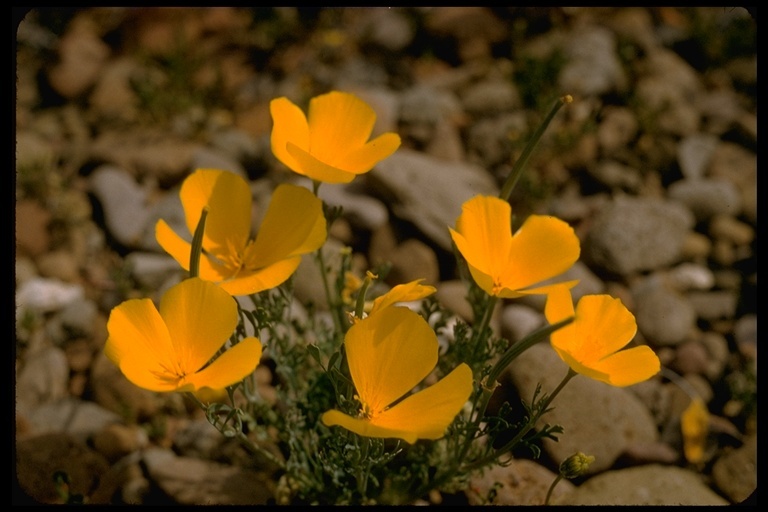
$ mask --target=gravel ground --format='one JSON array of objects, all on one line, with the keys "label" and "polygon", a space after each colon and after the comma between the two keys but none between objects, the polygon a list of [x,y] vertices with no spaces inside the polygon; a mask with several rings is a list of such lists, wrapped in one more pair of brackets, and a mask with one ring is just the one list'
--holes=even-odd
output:
[{"label": "gravel ground", "polygon": [[[332,244],[351,247],[361,270],[385,261],[391,264],[388,286],[424,277],[445,306],[466,319],[468,308],[452,258],[448,231],[466,198],[497,190],[554,98],[570,93],[575,100],[557,115],[511,199],[516,215],[548,212],[572,224],[582,242],[582,258],[568,276],[582,280],[573,294],[609,293],[620,298],[638,318],[638,341],[654,348],[667,373],[628,389],[589,388],[580,379],[549,421],[579,426],[571,441],[544,446],[541,460],[524,459],[476,479],[467,494],[424,496],[424,503],[478,503],[496,481],[501,483],[495,504],[540,504],[560,460],[574,448],[600,455],[589,476],[558,486],[558,504],[732,504],[756,499],[756,231],[757,217],[756,12],[742,7],[682,8],[221,8],[42,8],[17,13],[16,56],[15,292],[16,501],[61,503],[52,475],[58,470],[69,474],[71,491],[93,504],[271,503],[275,482],[177,395],[159,396],[133,387],[103,356],[107,317],[112,307],[131,297],[155,297],[182,277],[176,264],[155,244],[153,227],[157,219],[179,220],[178,186],[196,168],[215,166],[249,178],[257,205],[266,201],[275,184],[296,179],[271,155],[269,100],[282,95],[299,102],[332,89],[355,92],[379,114],[375,132],[397,131],[404,143],[397,153],[351,185],[321,188],[324,201],[345,207],[331,234]],[[703,461],[692,465],[683,456],[679,416],[691,400],[684,388],[705,400],[710,417]],[[494,323],[499,333],[513,341],[544,322],[540,300],[504,302]],[[527,383],[558,363],[543,345],[506,375],[509,398],[528,395]],[[297,297],[321,304],[318,282],[303,265],[297,275]],[[611,404],[609,413],[589,408],[595,404]]]}]

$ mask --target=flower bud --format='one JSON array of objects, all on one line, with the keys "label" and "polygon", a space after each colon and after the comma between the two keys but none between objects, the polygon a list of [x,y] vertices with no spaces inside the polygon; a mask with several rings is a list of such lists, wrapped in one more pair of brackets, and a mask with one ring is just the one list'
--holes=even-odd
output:
[{"label": "flower bud", "polygon": [[583,475],[588,469],[590,464],[595,461],[595,456],[587,455],[581,452],[577,452],[563,461],[559,467],[559,472],[564,478],[571,479]]}]

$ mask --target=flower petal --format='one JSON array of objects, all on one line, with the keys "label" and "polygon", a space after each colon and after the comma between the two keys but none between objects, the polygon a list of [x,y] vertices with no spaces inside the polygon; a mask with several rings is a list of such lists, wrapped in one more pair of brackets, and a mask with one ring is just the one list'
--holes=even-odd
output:
[{"label": "flower petal", "polygon": [[[462,363],[449,374],[435,384],[412,395],[370,420],[374,426],[396,432],[412,434],[419,439],[437,439],[442,437],[446,429],[461,410],[471,394],[473,378],[472,371],[468,365]],[[396,435],[409,442],[413,442],[404,436]]]},{"label": "flower petal", "polygon": [[295,167],[290,168],[296,172],[317,181],[321,181],[327,183],[347,183],[353,180],[356,174],[329,164],[317,158],[305,150],[289,141],[286,145],[288,154],[292,157]]},{"label": "flower petal", "polygon": [[400,147],[401,141],[399,135],[391,132],[383,134],[359,148],[351,150],[338,165],[338,167],[352,173],[357,174],[368,172],[379,162],[390,156]]},{"label": "flower petal", "polygon": [[394,286],[391,290],[375,299],[368,315],[399,302],[404,302],[418,300],[437,292],[433,286],[419,284],[425,279],[419,279],[407,283]]},{"label": "flower petal", "polygon": [[209,207],[203,240],[203,248],[214,254],[220,252],[226,254],[243,250],[250,236],[252,199],[250,188],[244,178],[232,172],[210,169],[199,169],[186,178],[181,188],[180,197],[184,208],[186,220],[190,233],[194,233],[204,207]]},{"label": "flower petal", "polygon": [[583,362],[599,360],[621,349],[629,343],[636,334],[637,328],[635,318],[623,304],[620,300],[609,295],[586,295],[580,299],[576,309],[576,316],[577,320],[574,324],[578,330],[576,335],[585,340],[580,358]]},{"label": "flower petal", "polygon": [[218,283],[220,287],[233,296],[249,295],[273,288],[277,287],[288,279],[297,269],[301,261],[301,256],[294,257],[282,260],[254,272],[245,271],[241,271],[235,278]]},{"label": "flower petal", "polygon": [[550,324],[554,324],[575,315],[572,295],[570,289],[569,283],[561,283],[551,287],[547,297],[545,308],[545,317]]},{"label": "flower petal", "polygon": [[619,351],[594,364],[593,368],[608,375],[607,383],[614,386],[621,387],[633,385],[649,379],[660,371],[660,362],[657,356],[650,347],[643,345]]},{"label": "flower petal", "polygon": [[217,285],[198,278],[190,278],[169,289],[162,298],[160,304],[160,314],[168,327],[178,363],[185,375],[189,376],[202,368],[218,351],[233,332],[238,322],[237,305],[234,299]]},{"label": "flower petal", "polygon": [[509,289],[516,290],[522,289],[563,273],[577,261],[580,253],[580,243],[572,228],[565,222],[552,216],[530,215],[512,238],[501,279],[502,284]]},{"label": "flower petal", "polygon": [[152,301],[148,299],[131,299],[117,306],[111,311],[107,325],[109,336],[104,349],[106,356],[120,368],[124,375],[137,386],[156,391],[173,391],[177,386],[178,367],[175,353],[167,327]]},{"label": "flower petal", "polygon": [[325,219],[322,206],[322,201],[307,189],[299,186],[284,184],[276,187],[255,241],[247,250],[244,257],[246,268],[253,269],[265,267],[283,259],[301,255],[316,250],[323,245],[327,236]]},{"label": "flower petal", "polygon": [[262,345],[256,337],[249,337],[242,340],[237,344],[231,347],[218,357],[208,366],[187,378],[185,382],[193,385],[196,390],[205,387],[213,389],[222,389],[240,381],[254,371],[260,360],[262,353]]},{"label": "flower petal", "polygon": [[369,105],[352,94],[336,91],[314,97],[310,100],[308,117],[310,146],[309,151],[315,158],[328,164],[340,168],[345,169],[342,163],[351,150],[355,150],[363,146],[370,136],[376,120],[376,113]]},{"label": "flower petal", "polygon": [[501,275],[503,268],[507,267],[512,237],[511,230],[511,208],[508,202],[492,196],[476,196],[462,204],[462,212],[456,222],[456,231],[449,228],[455,244],[468,264],[480,272],[489,276],[494,280]]},{"label": "flower petal", "polygon": [[406,308],[390,307],[355,323],[345,335],[345,344],[351,376],[361,402],[365,403],[375,412],[379,412],[412,389],[436,366],[438,354],[438,342],[435,334],[422,317]]},{"label": "flower petal", "polygon": [[272,151],[276,158],[293,171],[301,174],[305,174],[292,155],[287,151],[287,142],[292,143],[305,151],[309,151],[309,126],[304,112],[297,106],[285,97],[281,97],[270,101],[270,110],[273,121],[273,126],[271,134],[271,145]]}]

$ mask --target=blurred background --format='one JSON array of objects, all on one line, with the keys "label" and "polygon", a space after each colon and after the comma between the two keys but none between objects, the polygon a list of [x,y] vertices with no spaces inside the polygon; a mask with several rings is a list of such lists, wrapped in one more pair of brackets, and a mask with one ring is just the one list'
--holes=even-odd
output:
[{"label": "blurred background", "polygon": [[[638,318],[636,342],[652,346],[667,372],[642,385],[578,395],[557,406],[548,421],[566,426],[561,443],[545,444],[539,460],[522,453],[513,464],[473,481],[471,492],[425,498],[425,503],[480,503],[497,481],[496,504],[540,504],[561,460],[576,449],[598,456],[589,476],[557,487],[563,504],[726,504],[744,502],[756,489],[756,144],[756,10],[742,7],[562,8],[417,7],[377,8],[107,8],[15,9],[15,407],[16,497],[21,502],[60,503],[64,473],[72,496],[93,503],[124,504],[270,503],[275,483],[243,450],[216,432],[193,406],[178,395],[158,395],[133,387],[102,354],[109,311],[126,298],[157,297],[185,276],[153,239],[156,220],[184,225],[177,191],[185,176],[201,166],[234,171],[249,179],[253,189],[255,226],[278,182],[309,184],[283,167],[271,154],[269,100],[283,95],[304,107],[312,96],[336,89],[356,93],[378,112],[374,132],[396,131],[404,142],[396,154],[349,185],[323,185],[319,196],[344,210],[330,233],[329,255],[346,246],[353,250],[356,271],[385,269],[382,287],[422,278],[438,288],[437,299],[460,318],[472,320],[448,234],[465,200],[477,194],[495,194],[555,99],[569,93],[575,101],[559,111],[511,197],[516,227],[531,213],[555,215],[572,225],[582,241],[582,258],[566,277],[581,280],[573,295],[608,293],[620,298]],[[502,303],[493,325],[498,333],[513,342],[544,323],[541,297]],[[685,458],[680,420],[693,395],[704,400],[710,415],[700,460]],[[295,276],[297,298],[322,310],[325,298],[310,260]],[[528,396],[526,368],[512,368],[502,400]],[[266,364],[258,369],[265,394],[274,396],[274,377]]]}]

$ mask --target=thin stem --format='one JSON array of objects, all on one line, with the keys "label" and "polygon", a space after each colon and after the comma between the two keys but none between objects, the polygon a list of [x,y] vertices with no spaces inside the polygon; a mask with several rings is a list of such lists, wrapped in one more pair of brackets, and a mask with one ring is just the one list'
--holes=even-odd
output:
[{"label": "thin stem", "polygon": [[565,95],[556,100],[546,117],[529,140],[520,156],[514,164],[512,169],[506,179],[499,196],[501,199],[508,200],[514,187],[526,166],[531,155],[538,144],[551,121],[562,106],[567,103],[571,103],[574,99],[569,95]]},{"label": "thin stem", "polygon": [[207,215],[209,210],[208,206],[205,206],[201,213],[200,219],[196,227],[191,246],[190,261],[190,277],[199,277],[199,265],[202,252],[202,246],[205,226]]},{"label": "thin stem", "polygon": [[529,431],[533,429],[540,418],[548,409],[554,399],[564,387],[577,373],[569,367],[567,374],[551,394],[547,396],[543,404],[537,407],[537,413],[531,416],[526,424],[516,435],[513,439],[500,448],[496,450],[490,455],[473,462],[464,467],[465,471],[469,471],[480,468],[497,459],[515,447],[521,441],[525,438]]},{"label": "thin stem", "polygon": [[544,505],[548,505],[553,491],[556,486],[563,477],[559,473],[549,488],[544,502]]}]

